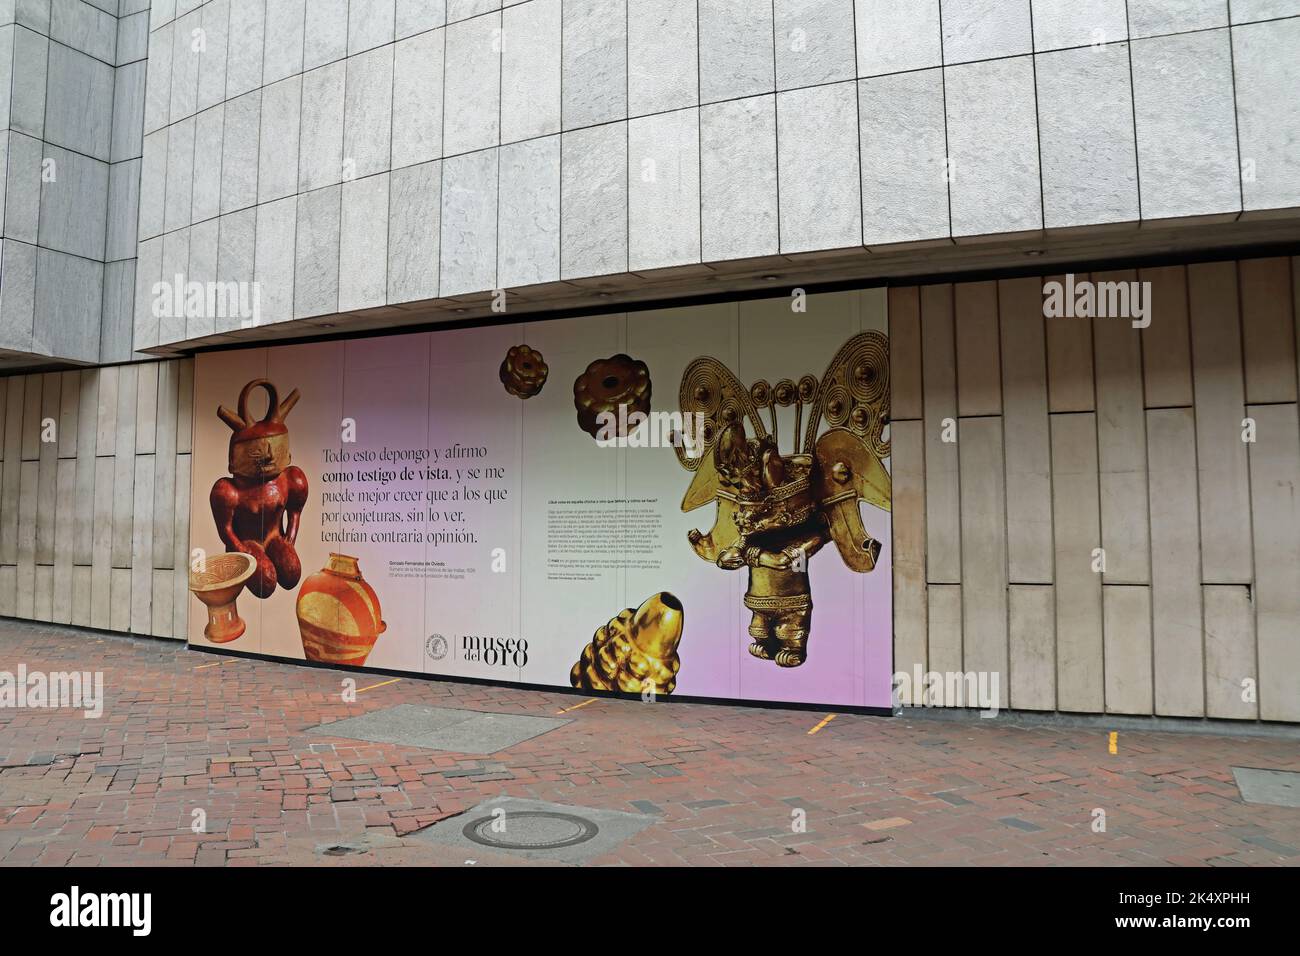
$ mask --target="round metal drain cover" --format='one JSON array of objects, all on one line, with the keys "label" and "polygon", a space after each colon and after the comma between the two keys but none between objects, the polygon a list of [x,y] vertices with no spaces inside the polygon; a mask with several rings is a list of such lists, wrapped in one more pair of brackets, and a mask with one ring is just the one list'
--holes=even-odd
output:
[{"label": "round metal drain cover", "polygon": [[499,818],[490,816],[473,820],[464,827],[463,834],[467,839],[487,847],[509,850],[543,850],[564,848],[587,842],[597,835],[598,827],[594,822],[575,815],[546,811],[520,811],[507,813],[504,817],[504,832],[495,832],[493,828]]}]

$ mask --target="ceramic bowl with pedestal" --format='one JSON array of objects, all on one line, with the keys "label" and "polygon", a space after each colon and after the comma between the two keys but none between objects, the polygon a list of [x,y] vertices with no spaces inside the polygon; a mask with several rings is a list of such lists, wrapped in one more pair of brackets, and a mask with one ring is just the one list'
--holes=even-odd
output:
[{"label": "ceramic bowl with pedestal", "polygon": [[190,570],[189,589],[208,609],[209,621],[204,630],[205,639],[213,643],[226,643],[234,641],[244,634],[246,625],[237,612],[236,599],[255,570],[256,562],[252,556],[241,552],[233,552],[205,558],[202,571]]}]

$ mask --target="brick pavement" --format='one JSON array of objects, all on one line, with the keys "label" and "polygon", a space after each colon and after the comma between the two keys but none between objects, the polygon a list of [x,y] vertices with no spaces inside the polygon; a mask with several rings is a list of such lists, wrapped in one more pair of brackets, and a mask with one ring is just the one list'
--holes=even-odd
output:
[{"label": "brick pavement", "polygon": [[[200,654],[177,644],[0,620],[0,670],[103,670],[108,703],[98,721],[71,710],[0,709],[0,865],[466,864],[464,852],[412,840],[412,832],[499,794],[658,815],[661,819],[595,864],[666,865],[1295,865],[1300,862],[1300,810],[1243,804],[1228,769],[1235,765],[1300,771],[1297,740],[1121,731],[1115,756],[1102,727],[1026,728],[999,721],[960,722],[840,715],[810,735],[827,714],[773,709],[601,700],[507,688],[357,675],[357,702],[342,701],[340,672]],[[551,716],[564,709],[571,724],[485,758],[304,734],[308,727],[400,703]],[[475,864],[523,865],[517,858],[483,850]],[[1106,832],[1093,832],[1095,809],[1106,811]],[[206,814],[205,833],[190,829],[196,809]]]}]

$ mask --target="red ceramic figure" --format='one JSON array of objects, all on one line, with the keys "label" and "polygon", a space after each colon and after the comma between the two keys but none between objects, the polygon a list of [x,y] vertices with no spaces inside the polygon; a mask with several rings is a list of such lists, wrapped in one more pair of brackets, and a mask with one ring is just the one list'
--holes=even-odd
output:
[{"label": "red ceramic figure", "polygon": [[[219,478],[210,492],[210,503],[219,535],[228,552],[243,552],[253,557],[257,565],[246,586],[258,598],[270,598],[278,585],[290,591],[301,578],[301,564],[294,545],[308,493],[307,478],[301,469],[291,465],[288,432],[283,420],[301,397],[296,389],[281,403],[275,386],[264,378],[247,383],[240,394],[236,413],[221,405],[217,414],[233,431],[228,451],[231,476]],[[269,397],[267,414],[259,422],[248,413],[248,397],[255,388],[263,388]]]}]

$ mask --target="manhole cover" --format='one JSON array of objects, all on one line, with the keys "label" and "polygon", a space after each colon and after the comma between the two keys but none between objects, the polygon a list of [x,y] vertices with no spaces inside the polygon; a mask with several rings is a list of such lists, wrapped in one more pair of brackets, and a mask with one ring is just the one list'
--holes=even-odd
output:
[{"label": "manhole cover", "polygon": [[[463,828],[463,835],[468,839],[483,846],[511,850],[547,850],[574,846],[592,840],[600,830],[595,823],[575,815],[546,811],[523,811],[501,816],[492,815],[472,821]],[[502,832],[496,832],[496,827],[502,827]]]}]

